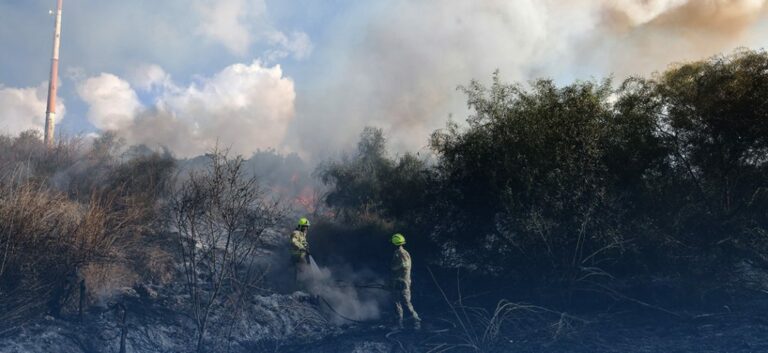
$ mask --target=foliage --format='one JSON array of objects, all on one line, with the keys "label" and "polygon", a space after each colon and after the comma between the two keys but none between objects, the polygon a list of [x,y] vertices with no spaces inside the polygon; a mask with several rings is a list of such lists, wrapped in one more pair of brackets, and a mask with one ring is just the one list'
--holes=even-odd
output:
[{"label": "foliage", "polygon": [[383,264],[388,264],[391,257],[390,251],[382,252],[380,246],[369,246],[373,244],[389,247],[391,235],[396,231],[405,234],[410,249],[426,253],[434,253],[438,251],[425,235],[434,225],[430,211],[434,197],[431,193],[436,175],[435,171],[429,168],[427,162],[410,153],[393,158],[386,152],[386,141],[382,130],[368,127],[362,132],[356,153],[337,161],[330,161],[320,165],[315,173],[330,190],[323,199],[334,212],[336,224],[321,224],[310,233],[310,237],[321,239],[331,236],[336,240],[330,244],[320,243],[318,249],[334,246],[326,252],[335,257],[343,257],[345,262],[359,268],[381,269]]},{"label": "foliage", "polygon": [[610,82],[578,82],[560,87],[550,80],[536,80],[527,85],[503,83],[496,74],[490,87],[474,81],[464,88],[472,113],[464,124],[451,123],[431,136],[430,143],[436,160],[433,164],[412,155],[392,159],[387,155],[382,131],[369,128],[363,133],[357,155],[323,165],[318,172],[332,189],[325,201],[341,215],[363,215],[428,234],[442,252],[417,254],[443,264],[533,280],[579,282],[633,275],[674,273],[695,276],[729,269],[736,260],[746,258],[766,264],[767,245],[768,128],[768,53],[742,50],[731,55],[680,65],[649,78],[630,78],[616,87]]}]

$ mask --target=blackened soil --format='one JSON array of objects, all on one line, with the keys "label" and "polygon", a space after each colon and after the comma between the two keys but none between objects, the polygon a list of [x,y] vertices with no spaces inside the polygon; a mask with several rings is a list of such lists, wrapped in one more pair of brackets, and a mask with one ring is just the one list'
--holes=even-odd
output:
[{"label": "blackened soil", "polygon": [[436,317],[420,332],[407,331],[393,332],[384,326],[352,326],[344,334],[305,346],[286,347],[280,351],[291,352],[337,353],[348,352],[463,352],[574,353],[638,353],[642,352],[677,353],[749,353],[768,352],[768,296],[721,307],[717,310],[702,311],[666,312],[653,308],[636,308],[620,312],[587,314],[576,317],[562,316],[560,318],[542,315],[512,321],[492,343],[477,341],[475,345],[467,337],[466,330],[450,322],[451,313],[443,317]]}]

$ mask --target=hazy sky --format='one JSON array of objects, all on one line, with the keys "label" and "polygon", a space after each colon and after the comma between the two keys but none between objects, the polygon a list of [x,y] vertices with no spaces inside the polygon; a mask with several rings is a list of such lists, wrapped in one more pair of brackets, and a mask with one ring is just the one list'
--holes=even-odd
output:
[{"label": "hazy sky", "polygon": [[[521,81],[547,76],[563,84],[578,79],[599,79],[611,75],[618,78],[664,69],[669,63],[701,58],[740,47],[763,48],[768,41],[765,0],[325,0],[130,0],[64,0],[59,132],[71,134],[116,130],[131,143],[166,145],[181,157],[202,153],[218,141],[243,154],[269,147],[317,158],[350,146],[366,124],[384,128],[396,150],[424,148],[429,132],[444,125],[450,115],[460,122],[466,114],[464,98],[455,88],[474,78],[487,82],[496,68],[507,81]],[[0,0],[0,131],[9,133],[42,128],[50,57],[53,17],[48,14],[55,0]]]}]

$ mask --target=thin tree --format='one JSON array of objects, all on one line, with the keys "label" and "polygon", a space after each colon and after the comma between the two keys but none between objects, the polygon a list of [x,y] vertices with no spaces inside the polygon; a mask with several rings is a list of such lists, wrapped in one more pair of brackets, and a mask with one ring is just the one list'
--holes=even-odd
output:
[{"label": "thin tree", "polygon": [[275,225],[282,212],[277,203],[268,201],[262,189],[254,177],[247,178],[244,174],[242,157],[229,158],[226,152],[217,149],[207,155],[210,161],[206,170],[190,172],[185,181],[181,182],[170,203],[170,216],[178,234],[177,238],[183,266],[184,280],[190,296],[192,316],[197,327],[197,352],[204,351],[204,345],[211,318],[214,313],[240,312],[231,305],[239,305],[261,277],[259,272],[254,270],[254,253],[258,245],[258,240],[266,228]]}]

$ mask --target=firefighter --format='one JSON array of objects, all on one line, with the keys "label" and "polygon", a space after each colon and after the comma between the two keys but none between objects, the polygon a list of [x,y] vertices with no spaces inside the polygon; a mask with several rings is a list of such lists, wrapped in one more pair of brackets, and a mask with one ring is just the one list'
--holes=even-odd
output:
[{"label": "firefighter", "polygon": [[411,302],[411,273],[412,263],[410,255],[407,250],[404,249],[405,239],[403,235],[398,233],[393,235],[391,239],[392,244],[396,246],[391,265],[392,275],[392,290],[397,318],[397,327],[403,329],[404,312],[404,308],[408,310],[409,314],[414,321],[414,329],[419,330],[421,327],[421,321]]},{"label": "firefighter", "polygon": [[301,218],[298,223],[296,230],[293,231],[291,235],[291,252],[295,274],[298,280],[299,273],[304,270],[304,268],[310,264],[309,249],[307,238],[307,234],[310,224],[309,220],[306,218]]}]

